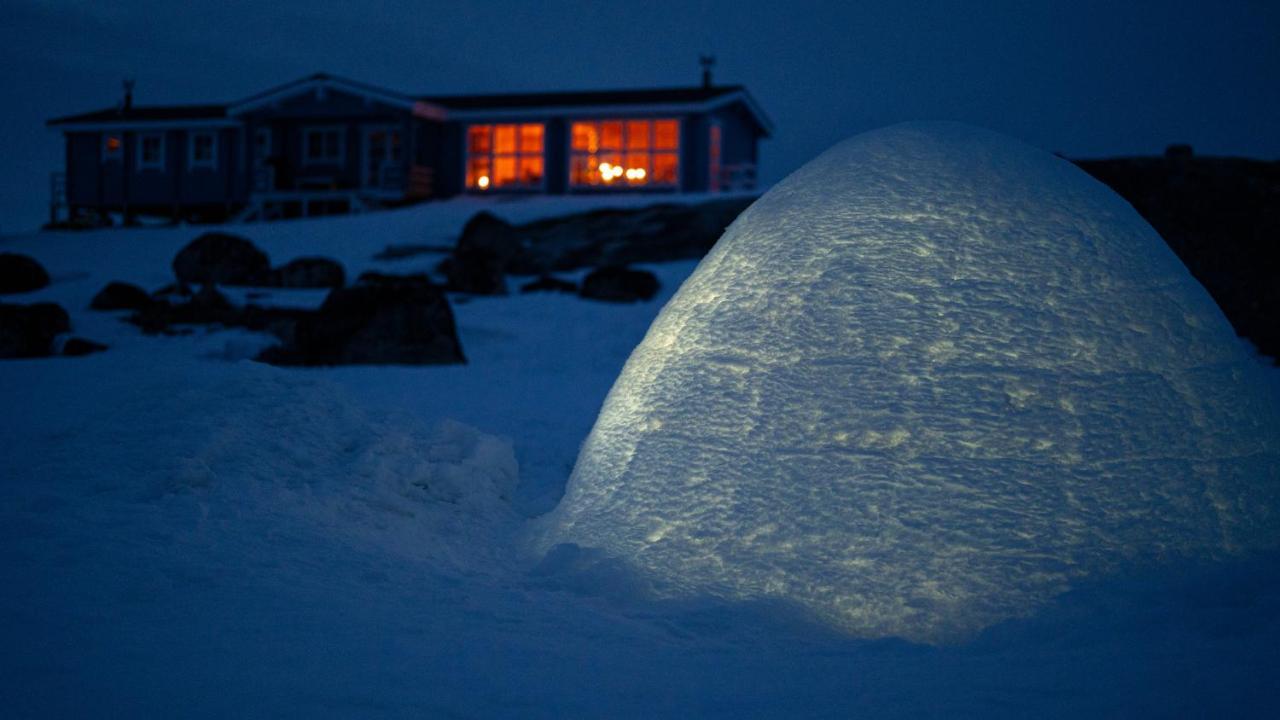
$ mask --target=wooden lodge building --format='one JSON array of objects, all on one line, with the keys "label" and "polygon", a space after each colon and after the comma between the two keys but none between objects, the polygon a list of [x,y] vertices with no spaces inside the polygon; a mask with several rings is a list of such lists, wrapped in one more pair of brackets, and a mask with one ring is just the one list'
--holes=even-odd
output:
[{"label": "wooden lodge building", "polygon": [[53,119],[47,123],[66,139],[65,172],[54,180],[54,216],[161,216],[194,221],[245,220],[357,211],[467,193],[486,194],[513,193],[712,192],[755,189],[759,140],[772,132],[769,120],[743,86],[713,86],[706,71],[701,86],[659,89],[450,96],[413,96],[325,74],[313,75],[225,105],[134,106],[129,85],[119,107]]}]

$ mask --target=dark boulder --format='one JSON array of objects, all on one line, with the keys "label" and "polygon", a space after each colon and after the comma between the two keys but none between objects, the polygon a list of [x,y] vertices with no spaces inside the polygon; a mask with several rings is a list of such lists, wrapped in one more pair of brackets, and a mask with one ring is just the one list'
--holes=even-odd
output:
[{"label": "dark boulder", "polygon": [[147,307],[156,302],[146,291],[139,287],[131,284],[117,281],[112,281],[93,297],[89,308],[96,310],[140,310]]},{"label": "dark boulder", "polygon": [[456,247],[456,251],[486,251],[497,257],[503,263],[517,253],[521,247],[519,236],[513,226],[489,212],[482,211],[471,218],[463,228]]},{"label": "dark boulder", "polygon": [[44,268],[36,261],[29,256],[12,253],[0,253],[0,294],[21,293],[37,290],[49,285],[50,279]]},{"label": "dark boulder", "polygon": [[502,259],[493,250],[476,248],[476,249],[458,249],[453,255],[442,262],[439,268],[446,278],[449,291],[485,295],[505,295],[507,291]]},{"label": "dark boulder", "polygon": [[202,235],[183,248],[175,257],[172,264],[176,276],[180,282],[197,284],[212,283],[251,286],[260,284],[269,279],[270,267],[268,256],[246,239],[237,236],[219,232],[210,232]]},{"label": "dark boulder", "polygon": [[54,303],[37,303],[29,305],[0,304],[0,358],[26,358],[45,357],[54,353],[56,336],[70,331],[70,318],[64,309]]},{"label": "dark boulder", "polygon": [[291,340],[263,352],[258,359],[276,365],[415,364],[440,364],[465,362],[457,336],[453,315],[443,291],[424,276],[398,276],[366,274],[352,287],[333,289],[318,311],[298,317]]},{"label": "dark boulder", "polygon": [[523,294],[537,292],[558,292],[574,294],[578,293],[578,287],[575,283],[548,275],[543,275],[538,278],[521,286],[519,291]]},{"label": "dark boulder", "polygon": [[93,341],[77,337],[73,337],[66,340],[62,347],[62,355],[72,357],[79,357],[106,350],[109,346]]},{"label": "dark boulder", "polygon": [[345,274],[343,266],[335,260],[322,257],[305,257],[299,258],[271,271],[268,284],[273,287],[290,288],[333,288],[342,287],[345,283]]},{"label": "dark boulder", "polygon": [[584,278],[579,294],[585,298],[616,302],[632,302],[652,299],[659,289],[659,283],[655,275],[648,271],[631,269],[623,267],[604,267],[593,271]]}]

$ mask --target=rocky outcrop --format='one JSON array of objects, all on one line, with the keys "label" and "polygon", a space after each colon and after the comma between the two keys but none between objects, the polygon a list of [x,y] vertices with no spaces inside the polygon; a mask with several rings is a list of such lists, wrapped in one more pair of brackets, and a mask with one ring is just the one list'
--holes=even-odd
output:
[{"label": "rocky outcrop", "polygon": [[584,298],[615,302],[632,302],[648,300],[655,296],[659,288],[659,283],[655,275],[648,271],[631,269],[623,267],[605,267],[593,271],[584,278],[579,294]]},{"label": "rocky outcrop", "polygon": [[0,253],[0,294],[24,293],[40,289],[47,286],[50,282],[50,278],[45,270],[39,263],[29,256],[13,253]]},{"label": "rocky outcrop", "polygon": [[697,204],[660,204],[632,209],[606,209],[541,220],[515,227],[485,211],[474,216],[464,229],[451,256],[439,268],[449,277],[449,290],[483,293],[495,292],[499,274],[538,275],[581,268],[700,258],[707,253],[730,223],[754,200],[750,197],[730,197]]},{"label": "rocky outcrop", "polygon": [[1164,157],[1075,160],[1078,166],[1125,198],[1159,233],[1196,279],[1205,287],[1236,330],[1271,358],[1280,358],[1280,281],[1280,247],[1276,240],[1280,235],[1280,162],[1265,162],[1232,158],[1196,157],[1189,146],[1171,146]]}]

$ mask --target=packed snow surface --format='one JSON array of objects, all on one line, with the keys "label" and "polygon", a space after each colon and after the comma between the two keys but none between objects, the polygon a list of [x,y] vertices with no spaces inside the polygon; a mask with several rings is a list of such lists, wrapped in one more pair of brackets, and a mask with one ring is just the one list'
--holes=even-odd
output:
[{"label": "packed snow surface", "polygon": [[[185,336],[144,336],[118,314],[88,310],[90,299],[111,279],[153,288],[172,282],[172,256],[208,227],[176,226],[45,233],[0,238],[0,248],[37,257],[54,278],[51,286],[4,302],[58,302],[70,312],[75,334],[111,345],[95,356],[0,361],[0,648],[0,718],[563,718],[1100,717],[1272,716],[1280,672],[1280,553],[1203,565],[1185,563],[1084,583],[1029,617],[992,627],[970,642],[938,647],[896,640],[864,640],[800,616],[789,603],[654,597],[651,581],[596,550],[561,545],[545,557],[523,553],[530,518],[554,507],[610,387],[661,308],[697,265],[689,260],[648,266],[663,284],[654,302],[632,304],[597,303],[559,294],[451,298],[468,365],[407,367],[273,368],[244,360],[273,339],[240,331],[201,327]],[[668,196],[629,197],[458,198],[380,213],[225,227],[266,249],[276,265],[307,254],[335,257],[348,272],[431,272],[441,254],[375,259],[387,244],[449,245],[472,214],[485,209],[517,222],[613,205],[672,201]],[[314,307],[324,292],[227,289],[233,300]],[[1280,397],[1280,373],[1270,370],[1256,394]]]},{"label": "packed snow surface", "polygon": [[593,546],[633,564],[670,595],[700,594],[791,602],[856,635],[948,641],[1031,610],[1081,578],[1155,559],[1218,556],[1274,543],[1280,487],[1280,410],[1218,309],[1152,229],[1122,199],[1062,159],[987,131],[951,124],[911,124],[864,134],[836,146],[775,187],[740,217],[657,318],[608,396],[543,542]]}]

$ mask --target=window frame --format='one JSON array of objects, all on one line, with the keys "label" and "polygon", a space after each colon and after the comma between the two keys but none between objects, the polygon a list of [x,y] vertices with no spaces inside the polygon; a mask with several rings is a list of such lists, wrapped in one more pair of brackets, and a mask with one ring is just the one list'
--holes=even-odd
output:
[{"label": "window frame", "polygon": [[[303,127],[302,166],[334,166],[345,169],[347,161],[347,147],[346,126],[342,125],[318,125]],[[337,138],[336,149],[336,154],[332,156],[327,155],[318,158],[312,157],[310,152],[311,146],[311,138],[315,135],[335,133]]]},{"label": "window frame", "polygon": [[[684,116],[660,115],[646,116],[621,115],[609,116],[574,117],[567,119],[566,129],[568,134],[566,141],[566,172],[567,188],[569,192],[643,192],[647,191],[662,192],[680,192],[683,187],[683,142]],[[576,123],[590,123],[599,127],[604,123],[617,121],[622,124],[623,132],[620,149],[606,151],[602,150],[593,154],[599,155],[610,152],[624,156],[635,151],[627,149],[629,133],[628,123],[635,121],[646,121],[649,125],[648,147],[643,151],[649,156],[649,173],[653,173],[653,158],[655,154],[674,155],[676,160],[676,171],[674,181],[670,183],[647,182],[637,185],[625,183],[596,185],[575,183],[573,176],[574,158],[581,156],[588,156],[594,153],[575,150],[573,146],[573,128]],[[676,125],[675,148],[655,148],[656,127],[659,121],[674,121]]]},{"label": "window frame", "polygon": [[[136,148],[135,155],[136,169],[139,171],[164,170],[166,166],[166,135],[163,131],[138,132],[135,137]],[[158,158],[153,162],[146,162],[145,157],[145,150],[147,141],[156,138],[159,142],[159,149]]]},{"label": "window frame", "polygon": [[[218,166],[219,138],[217,130],[193,130],[188,133],[188,140],[187,144],[188,150],[187,157],[189,170],[216,170]],[[196,159],[197,138],[210,137],[210,157],[206,160]]]},{"label": "window frame", "polygon": [[[476,122],[466,124],[463,130],[463,184],[465,193],[486,194],[505,192],[545,192],[547,187],[548,147],[548,123],[544,121],[512,121],[508,122]],[[537,185],[517,182],[501,186],[493,185],[495,161],[498,156],[515,158],[518,180],[521,157],[540,157],[542,161],[542,171]],[[490,170],[491,183],[487,189],[469,184],[471,163],[473,156],[487,157]],[[496,153],[496,127],[501,125],[512,125],[515,129],[516,144],[514,153]],[[522,152],[522,126],[531,125],[541,127],[541,150],[536,152]],[[488,153],[473,153],[471,147],[471,130],[475,127],[489,127],[489,149]]]}]

